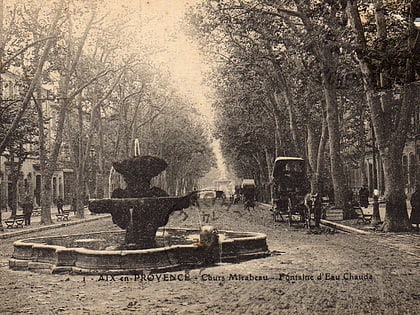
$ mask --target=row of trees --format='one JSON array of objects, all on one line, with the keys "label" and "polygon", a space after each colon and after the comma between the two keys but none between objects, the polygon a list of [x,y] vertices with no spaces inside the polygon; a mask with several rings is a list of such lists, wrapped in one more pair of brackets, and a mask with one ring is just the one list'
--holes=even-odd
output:
[{"label": "row of trees", "polygon": [[337,206],[344,207],[346,188],[344,162],[363,165],[368,134],[366,125],[372,126],[383,167],[385,182],[386,212],[384,229],[388,231],[406,230],[410,228],[405,203],[404,187],[402,177],[402,153],[409,131],[410,121],[419,98],[419,64],[420,40],[413,23],[415,17],[420,15],[418,1],[374,0],[311,1],[307,0],[210,0],[193,8],[189,20],[194,34],[211,57],[218,60],[218,66],[209,79],[214,85],[217,94],[214,106],[217,112],[217,135],[220,139],[224,154],[239,176],[259,178],[262,182],[268,181],[274,157],[281,155],[295,155],[305,157],[308,163],[312,191],[320,191],[325,184],[325,178],[330,176]]},{"label": "row of trees", "polygon": [[[97,197],[107,196],[109,170],[113,161],[133,156],[133,141],[138,139],[141,146],[140,153],[161,156],[170,165],[165,174],[158,179],[171,194],[190,189],[205,172],[215,163],[210,146],[210,140],[203,129],[200,115],[193,110],[193,104],[179,95],[169,80],[169,74],[153,65],[150,59],[152,52],[141,45],[136,34],[138,25],[136,13],[129,10],[109,11],[104,1],[49,1],[35,4],[31,1],[8,2],[0,0],[0,62],[1,72],[10,71],[17,75],[21,95],[15,95],[15,100],[4,100],[2,88],[0,92],[1,101],[0,154],[7,152],[11,161],[15,161],[12,155],[24,157],[17,163],[18,172],[25,156],[39,156],[42,189],[41,194],[42,224],[51,224],[51,180],[55,171],[62,165],[63,150],[67,150],[71,159],[67,161],[74,170],[75,178],[75,194],[78,216],[83,217],[82,201],[86,193],[86,176],[91,152],[95,151],[96,167],[95,189]],[[46,85],[54,93],[46,95],[43,91]],[[32,146],[32,152],[25,151],[31,141],[35,141]]]}]

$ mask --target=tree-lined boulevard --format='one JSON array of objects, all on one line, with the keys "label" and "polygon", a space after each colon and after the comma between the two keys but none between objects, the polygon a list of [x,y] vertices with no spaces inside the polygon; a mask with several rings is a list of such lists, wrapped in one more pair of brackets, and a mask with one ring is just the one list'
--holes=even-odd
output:
[{"label": "tree-lined boulevard", "polygon": [[[142,154],[158,155],[168,160],[169,168],[157,181],[172,194],[191,190],[216,162],[210,145],[213,137],[219,140],[228,169],[238,178],[254,178],[259,185],[269,184],[273,160],[280,155],[304,157],[313,192],[332,193],[337,207],[345,208],[347,192],[369,182],[370,188],[379,190],[386,200],[387,209],[383,229],[387,231],[403,231],[411,228],[404,201],[413,193],[418,175],[418,74],[419,30],[413,22],[420,11],[415,1],[322,1],[315,3],[304,1],[211,1],[194,3],[184,17],[184,23],[211,65],[205,84],[213,87],[212,104],[215,115],[215,125],[210,136],[203,116],[198,113],[194,98],[183,95],[171,81],[169,72],[153,63],[153,52],[160,50],[150,33],[141,33],[147,19],[143,12],[149,7],[131,3],[124,6],[101,6],[100,2],[50,2],[33,6],[3,0],[0,4],[1,18],[0,58],[2,73],[2,117],[0,151],[6,160],[10,191],[4,197],[15,214],[23,192],[35,194],[33,187],[22,188],[22,167],[29,158],[40,159],[37,168],[40,177],[36,190],[44,224],[51,224],[50,207],[57,198],[53,181],[57,170],[72,169],[74,192],[64,192],[83,216],[82,205],[86,195],[96,197],[107,196],[109,189],[109,170],[113,161],[132,155],[134,139],[139,139]],[[354,169],[359,175],[355,181],[346,180]],[[403,156],[408,144],[412,143],[413,151]],[[34,178],[23,177],[34,184]]]},{"label": "tree-lined boulevard", "polygon": [[[420,3],[414,0],[149,0],[112,1],[106,0],[0,0],[0,289],[0,314],[393,314],[419,314],[420,207]],[[75,256],[56,269],[66,272],[54,275],[49,268],[64,244],[69,247],[104,241],[93,260],[115,250],[115,261],[125,261],[132,268],[142,261],[142,252],[129,256],[124,251],[148,250],[154,254],[156,227],[187,228],[201,237],[188,240],[198,256],[223,252],[222,231],[265,233],[268,247],[268,257],[232,263],[221,262],[202,268],[159,273],[78,275]],[[15,241],[40,236],[61,236],[40,246],[52,253],[49,262],[35,261],[38,256],[12,258],[11,267],[21,264],[19,271],[9,267]],[[86,239],[90,232],[122,231],[126,229],[125,244],[108,244],[109,239]],[[293,222],[294,210],[300,210],[300,221]],[[92,211],[96,202],[98,215],[88,211],[89,199]],[[153,211],[163,213],[154,224]],[[248,235],[249,247],[258,242]],[[311,227],[311,210],[316,225]],[[189,238],[180,232],[175,238]]]},{"label": "tree-lined boulevard", "polygon": [[[363,235],[339,233],[308,234],[304,229],[290,228],[284,223],[274,223],[267,207],[259,206],[252,212],[244,212],[241,205],[233,205],[229,210],[216,204],[216,219],[209,222],[220,229],[249,231],[266,233],[271,253],[270,257],[238,263],[222,264],[202,269],[166,273],[166,281],[158,279],[156,275],[140,282],[140,276],[135,280],[133,275],[108,277],[99,275],[56,275],[8,270],[8,260],[12,253],[12,242],[18,239],[48,235],[61,235],[118,229],[108,217],[82,224],[58,228],[3,240],[0,245],[1,263],[0,294],[3,300],[0,310],[2,314],[157,314],[284,314],[415,314],[418,308],[419,298],[418,270],[419,266],[419,234],[378,234]],[[176,212],[171,216],[168,226],[195,228],[200,224],[197,209],[188,208],[189,217],[183,222],[184,216]],[[252,280],[251,276],[258,277],[268,277],[268,280]],[[213,209],[204,207],[200,211],[206,212]],[[178,279],[168,282],[170,275]],[[189,281],[180,278],[189,275]]]}]

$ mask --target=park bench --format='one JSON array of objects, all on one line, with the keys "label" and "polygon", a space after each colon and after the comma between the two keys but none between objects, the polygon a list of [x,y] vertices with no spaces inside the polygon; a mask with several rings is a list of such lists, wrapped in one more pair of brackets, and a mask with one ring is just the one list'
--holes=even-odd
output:
[{"label": "park bench", "polygon": [[372,220],[372,214],[368,214],[364,213],[363,208],[358,206],[357,205],[354,209],[357,215],[357,224],[370,224]]},{"label": "park bench", "polygon": [[40,216],[41,214],[41,208],[35,208],[32,212],[32,216]]},{"label": "park bench", "polygon": [[17,228],[22,227],[23,229],[24,219],[24,215],[17,215],[13,218],[11,218],[4,220],[5,225],[6,223],[6,228],[12,228],[16,227]]},{"label": "park bench", "polygon": [[71,220],[69,218],[70,211],[66,210],[65,210],[60,214],[56,214],[57,220],[58,221],[67,221]]}]

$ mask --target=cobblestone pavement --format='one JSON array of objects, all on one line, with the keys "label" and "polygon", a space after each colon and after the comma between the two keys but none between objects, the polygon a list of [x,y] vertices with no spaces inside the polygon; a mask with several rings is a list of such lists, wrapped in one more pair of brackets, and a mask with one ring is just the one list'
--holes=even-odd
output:
[{"label": "cobblestone pavement", "polygon": [[[0,240],[0,295],[2,299],[0,314],[230,314],[418,314],[420,300],[419,269],[419,256],[409,248],[394,245],[418,242],[418,234],[384,235],[379,234],[357,235],[341,233],[331,234],[327,233],[311,234],[299,227],[290,228],[285,224],[274,223],[268,210],[258,206],[254,211],[244,212],[240,205],[228,208],[217,204],[214,209],[187,209],[188,218],[180,213],[175,213],[170,217],[169,226],[194,227],[199,226],[201,214],[215,210],[215,219],[211,217],[208,223],[220,229],[260,232],[267,234],[267,242],[272,253],[271,257],[234,264],[221,264],[200,270],[190,270],[191,281],[135,281],[131,278],[118,278],[114,281],[99,281],[99,276],[54,275],[8,270],[7,262],[13,251],[12,242],[23,236]],[[118,230],[109,217],[86,223],[33,233],[31,237],[47,235],[61,235],[113,229]],[[237,281],[228,279],[233,273],[248,276],[270,276],[269,281],[247,280]],[[178,275],[185,272],[172,273]]]}]

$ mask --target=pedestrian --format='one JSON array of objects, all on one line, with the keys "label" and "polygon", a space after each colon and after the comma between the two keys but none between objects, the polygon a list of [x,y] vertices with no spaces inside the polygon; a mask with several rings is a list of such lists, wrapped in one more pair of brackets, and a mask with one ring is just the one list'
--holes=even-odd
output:
[{"label": "pedestrian", "polygon": [[190,202],[192,206],[194,206],[198,208],[200,208],[199,201],[198,202],[199,197],[199,193],[196,187],[193,187],[193,192],[191,194]]},{"label": "pedestrian", "polygon": [[417,183],[415,192],[412,195],[410,201],[412,209],[410,217],[410,223],[416,225],[416,230],[419,231],[420,217],[420,184],[418,184]]},{"label": "pedestrian", "polygon": [[363,185],[359,191],[359,203],[361,207],[367,208],[369,204],[368,197],[369,199],[369,194],[370,194],[369,190],[366,185]]},{"label": "pedestrian", "polygon": [[24,221],[26,226],[29,226],[31,222],[31,217],[33,209],[33,202],[32,198],[28,195],[26,195],[22,206],[23,207]]},{"label": "pedestrian", "polygon": [[0,204],[0,231],[4,231],[2,221],[2,209]]},{"label": "pedestrian", "polygon": [[76,214],[77,210],[77,198],[75,197],[72,198],[71,207],[71,211],[75,212],[73,213]]},{"label": "pedestrian", "polygon": [[60,196],[57,200],[57,202],[56,202],[58,214],[63,214],[63,210],[64,202],[62,198]]}]

